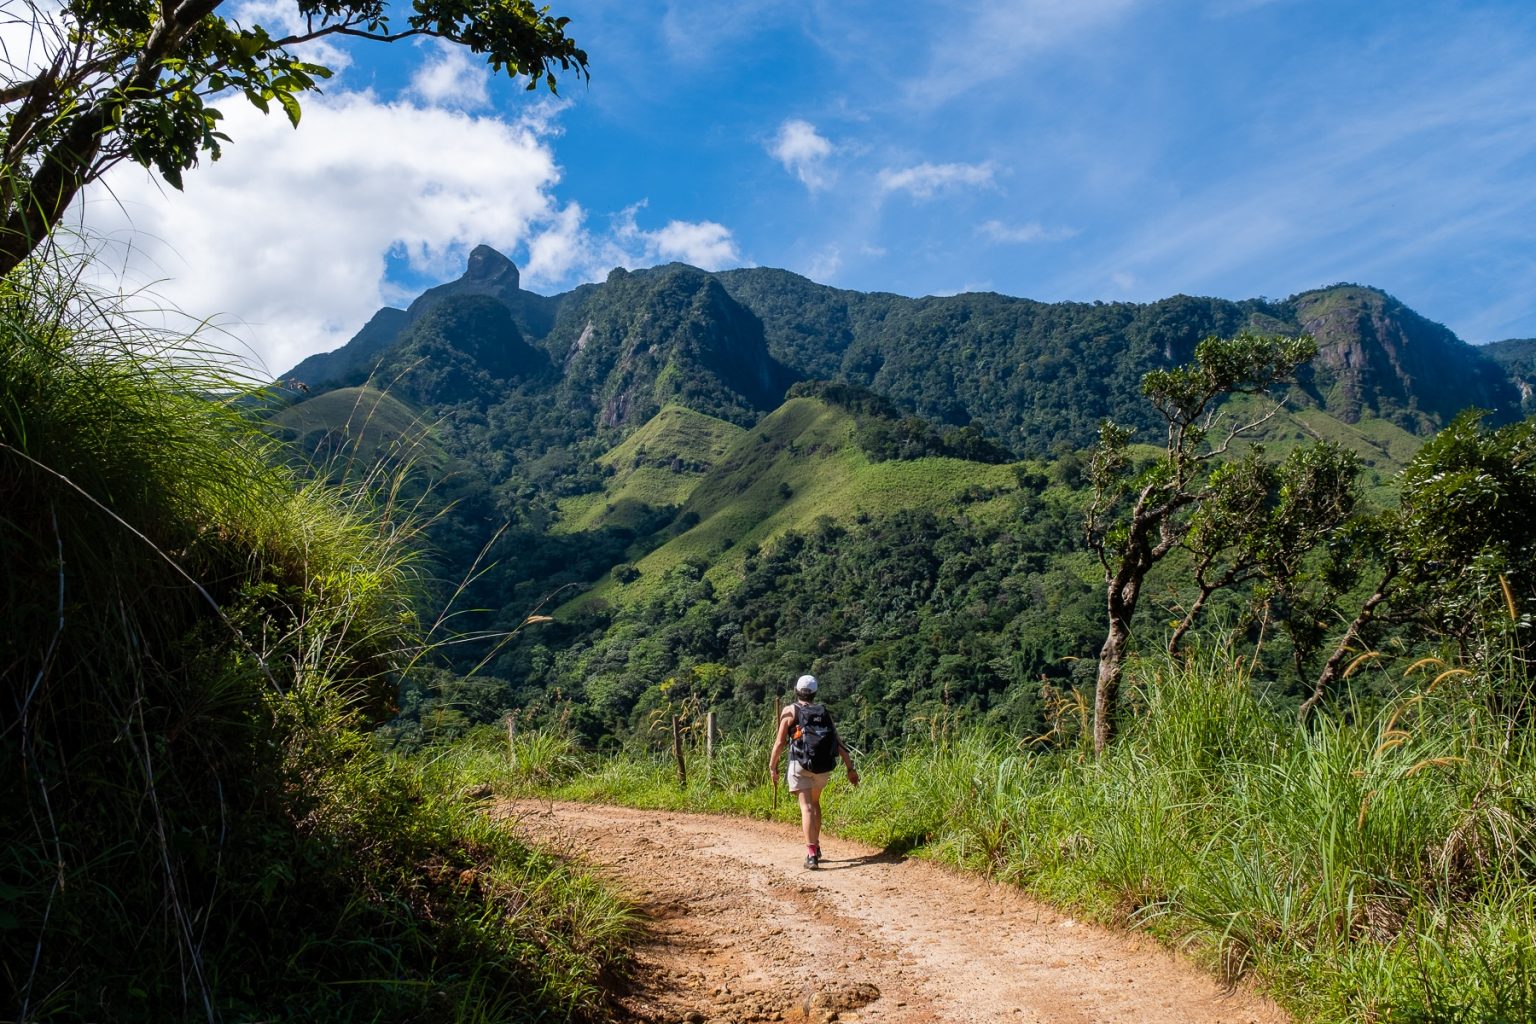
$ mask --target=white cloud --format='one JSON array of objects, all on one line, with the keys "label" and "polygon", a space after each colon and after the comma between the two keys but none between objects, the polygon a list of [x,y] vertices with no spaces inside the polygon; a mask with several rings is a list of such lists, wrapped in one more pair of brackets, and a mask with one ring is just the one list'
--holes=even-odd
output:
[{"label": "white cloud", "polygon": [[879,172],[877,180],[882,192],[904,191],[918,198],[929,198],[938,191],[961,186],[986,186],[992,183],[995,173],[991,163],[975,164],[950,163],[936,164],[924,163],[898,170],[888,168]]},{"label": "white cloud", "polygon": [[769,148],[769,153],[813,192],[826,187],[831,183],[832,175],[825,165],[834,148],[829,140],[819,134],[814,125],[804,120],[791,119],[784,121]]},{"label": "white cloud", "polygon": [[1064,227],[1046,228],[1038,222],[1030,222],[1019,225],[1010,225],[994,219],[980,224],[976,232],[1000,243],[1019,244],[1034,242],[1051,242],[1069,239],[1079,234],[1077,229]]},{"label": "white cloud", "polygon": [[527,243],[528,258],[522,272],[524,285],[564,281],[574,276],[595,280],[606,267],[598,267],[591,257],[591,240],[583,228],[585,213],[578,203],[570,202],[554,218]]},{"label": "white cloud", "polygon": [[609,265],[642,266],[659,260],[684,262],[709,271],[741,264],[741,257],[729,229],[712,221],[691,222],[672,220],[659,230],[648,231],[638,227],[637,212],[647,204],[642,200],[623,211],[615,220],[611,240],[597,247],[598,251],[618,257]]},{"label": "white cloud", "polygon": [[805,266],[803,272],[805,276],[816,282],[826,283],[835,279],[844,264],[839,246],[831,245],[816,253]]},{"label": "white cloud", "polygon": [[657,255],[666,260],[679,260],[709,270],[720,269],[739,262],[740,256],[730,231],[722,225],[711,221],[689,222],[673,220],[660,230],[646,236],[653,244]]},{"label": "white cloud", "polygon": [[308,97],[302,126],[294,131],[281,116],[264,117],[241,102],[226,104],[226,128],[234,139],[221,160],[189,173],[185,193],[170,191],[136,165],[121,165],[101,188],[88,191],[84,222],[88,231],[124,243],[125,288],[158,278],[157,291],[192,316],[231,318],[227,329],[247,342],[270,372],[280,372],[310,353],[337,347],[391,298],[385,282],[386,254],[399,253],[415,273],[440,278],[458,272],[469,248],[483,241],[507,252],[556,231],[579,211],[559,207],[551,191],[560,177],[552,151],[534,119],[515,123],[379,100],[367,92]]},{"label": "white cloud", "polygon": [[431,58],[417,69],[411,80],[410,93],[430,106],[471,110],[482,109],[489,105],[490,69],[463,46],[436,39],[430,47]]}]

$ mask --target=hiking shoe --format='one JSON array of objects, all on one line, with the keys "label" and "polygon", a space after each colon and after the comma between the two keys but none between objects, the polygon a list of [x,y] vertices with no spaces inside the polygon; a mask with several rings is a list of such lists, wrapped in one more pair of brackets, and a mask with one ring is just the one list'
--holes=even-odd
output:
[{"label": "hiking shoe", "polygon": [[815,853],[806,855],[805,866],[807,869],[816,870],[819,866],[820,855]]}]

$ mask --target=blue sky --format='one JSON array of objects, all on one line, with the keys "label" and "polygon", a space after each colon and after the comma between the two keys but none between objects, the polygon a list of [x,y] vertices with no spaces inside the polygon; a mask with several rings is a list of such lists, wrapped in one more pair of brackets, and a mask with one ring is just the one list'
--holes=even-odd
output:
[{"label": "blue sky", "polygon": [[[316,54],[341,69],[296,130],[230,103],[227,156],[191,173],[185,194],[165,193],[136,168],[123,168],[85,206],[85,228],[118,244],[116,265],[195,318],[212,317],[248,360],[280,373],[307,353],[341,345],[381,303],[401,304],[427,285],[459,275],[467,250],[483,240],[523,266],[525,287],[552,294],[609,271],[678,259],[708,267],[781,266],[837,286],[918,295],[986,289],[1043,300],[1152,300],[1174,294],[1278,297],[1343,280],[1379,286],[1471,342],[1536,336],[1536,4],[1314,0],[979,0],[941,5],[853,0],[549,1],[591,56],[591,82],[564,77],[558,102],[527,92],[437,45],[352,45]],[[272,25],[286,15],[279,0],[259,0],[240,16]]]}]

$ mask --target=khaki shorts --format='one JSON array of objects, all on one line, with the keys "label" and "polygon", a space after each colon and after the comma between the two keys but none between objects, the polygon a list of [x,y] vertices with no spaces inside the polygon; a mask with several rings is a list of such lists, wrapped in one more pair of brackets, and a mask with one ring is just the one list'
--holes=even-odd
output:
[{"label": "khaki shorts", "polygon": [[791,759],[788,766],[788,792],[793,793],[805,792],[814,793],[819,793],[826,787],[832,775],[831,771],[818,773],[810,771],[802,767],[798,762]]}]

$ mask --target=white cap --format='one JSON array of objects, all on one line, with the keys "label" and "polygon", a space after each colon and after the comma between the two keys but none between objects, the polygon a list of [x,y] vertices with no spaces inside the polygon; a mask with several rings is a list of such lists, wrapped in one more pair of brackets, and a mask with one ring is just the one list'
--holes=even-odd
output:
[{"label": "white cap", "polygon": [[800,676],[796,682],[794,690],[798,693],[802,693],[813,694],[817,692],[818,684],[816,677],[814,675],[806,674]]}]

